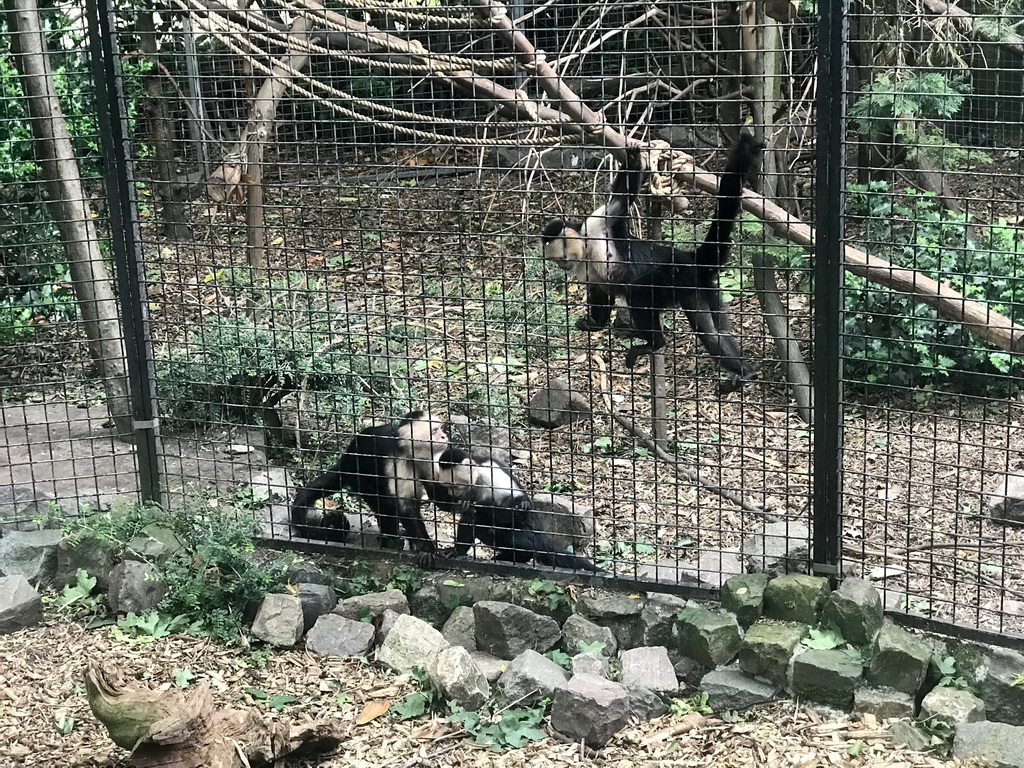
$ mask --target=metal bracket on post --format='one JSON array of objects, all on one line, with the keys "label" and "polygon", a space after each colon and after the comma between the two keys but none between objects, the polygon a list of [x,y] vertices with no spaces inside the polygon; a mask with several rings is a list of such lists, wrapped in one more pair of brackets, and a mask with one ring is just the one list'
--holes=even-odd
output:
[{"label": "metal bracket on post", "polygon": [[110,225],[111,248],[114,261],[130,391],[141,501],[162,503],[159,456],[160,448],[148,312],[147,308],[137,198],[130,152],[130,134],[123,90],[118,48],[115,9],[109,0],[86,0],[87,30],[96,96],[100,146],[104,163]]}]

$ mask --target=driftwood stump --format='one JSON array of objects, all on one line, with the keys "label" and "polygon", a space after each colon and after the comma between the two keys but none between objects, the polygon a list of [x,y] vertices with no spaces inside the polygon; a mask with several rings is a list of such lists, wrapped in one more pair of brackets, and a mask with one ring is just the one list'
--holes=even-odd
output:
[{"label": "driftwood stump", "polygon": [[108,664],[90,663],[85,678],[90,706],[95,716],[107,729],[113,741],[131,752],[130,764],[144,768],[238,768],[271,765],[284,757],[329,752],[337,748],[342,738],[342,726],[321,722],[294,727],[265,718],[253,712],[231,709],[215,710],[209,683],[204,680],[188,698],[178,690],[154,691],[128,684],[117,670]]}]

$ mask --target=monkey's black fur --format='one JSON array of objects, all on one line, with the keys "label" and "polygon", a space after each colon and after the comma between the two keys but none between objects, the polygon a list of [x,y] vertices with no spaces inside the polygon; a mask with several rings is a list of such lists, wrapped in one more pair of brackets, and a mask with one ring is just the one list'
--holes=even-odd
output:
[{"label": "monkey's black fur", "polygon": [[607,326],[617,295],[622,297],[629,309],[633,332],[644,340],[627,351],[626,365],[633,368],[639,357],[665,347],[661,313],[670,308],[682,308],[704,347],[732,376],[732,384],[721,389],[732,392],[753,376],[756,369],[743,353],[731,330],[722,304],[718,276],[728,256],[735,221],[740,209],[743,183],[759,156],[761,144],[744,132],[731,150],[721,179],[715,214],[705,239],[695,251],[684,251],[669,245],[633,237],[629,232],[630,208],[639,193],[644,175],[638,146],[626,149],[626,164],[614,180],[608,203],[580,224],[572,225],[560,220],[550,221],[541,234],[545,255],[562,265],[576,279],[587,284],[589,313],[577,323],[581,330],[595,331]]},{"label": "monkey's black fur", "polygon": [[464,506],[458,523],[454,546],[439,553],[448,556],[465,556],[477,539],[495,550],[495,560],[523,563],[532,560],[547,566],[595,572],[600,570],[586,558],[558,548],[545,532],[536,527],[532,500],[512,474],[508,466],[490,456],[472,455],[457,447],[449,447],[439,458],[439,486],[447,489],[448,499],[462,499]]},{"label": "monkey's black fur", "polygon": [[[413,440],[425,441],[424,435],[414,434],[425,422],[429,436],[431,420],[428,414],[414,410],[397,422],[364,429],[355,436],[337,462],[307,485],[299,489],[290,510],[290,518],[297,534],[304,537],[339,542],[346,541],[350,525],[342,512],[324,512],[319,525],[312,525],[309,518],[316,500],[346,489],[358,495],[375,513],[384,546],[399,549],[403,547],[399,526],[403,527],[412,549],[429,559],[437,547],[429,535],[419,510],[425,488],[432,480],[433,455],[417,459],[417,444]],[[434,450],[438,454],[447,440],[445,435],[443,443]]]}]

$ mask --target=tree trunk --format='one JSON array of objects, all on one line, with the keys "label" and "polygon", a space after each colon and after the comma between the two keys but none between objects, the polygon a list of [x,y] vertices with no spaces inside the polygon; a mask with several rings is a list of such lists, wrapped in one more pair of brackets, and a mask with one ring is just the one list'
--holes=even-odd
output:
[{"label": "tree trunk", "polygon": [[66,251],[75,294],[80,307],[90,355],[103,381],[109,413],[119,435],[128,436],[133,432],[122,335],[111,281],[106,269],[69,134],[58,99],[35,0],[6,0],[14,64],[18,71],[28,107],[37,157],[45,178],[51,215],[59,230]]},{"label": "tree trunk", "polygon": [[138,31],[140,39],[140,49],[154,68],[146,77],[144,85],[147,95],[150,134],[156,159],[156,167],[154,191],[160,204],[160,220],[164,235],[172,241],[186,242],[192,239],[192,232],[186,221],[183,191],[176,182],[175,155],[175,127],[170,118],[167,102],[163,94],[163,74],[159,67],[157,36],[153,12],[142,11],[138,17]]}]

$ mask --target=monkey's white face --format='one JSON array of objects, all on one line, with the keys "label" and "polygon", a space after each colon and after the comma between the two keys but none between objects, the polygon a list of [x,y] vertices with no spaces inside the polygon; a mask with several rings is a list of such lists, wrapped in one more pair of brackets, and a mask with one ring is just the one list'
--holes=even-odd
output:
[{"label": "monkey's white face", "polygon": [[443,427],[443,423],[433,417],[428,413],[424,413],[420,418],[403,427],[400,438],[409,441],[411,455],[413,459],[432,462],[448,447],[449,439]]},{"label": "monkey's white face", "polygon": [[472,461],[468,458],[458,464],[438,467],[438,481],[449,493],[455,500],[462,500],[470,497],[474,482]]},{"label": "monkey's white face", "polygon": [[562,230],[561,234],[543,245],[543,255],[546,260],[552,261],[562,269],[571,270],[574,262],[581,261],[584,257],[584,244],[579,232],[575,229],[567,227]]}]

